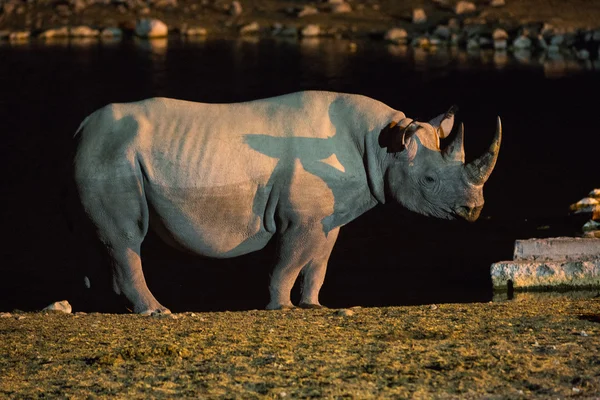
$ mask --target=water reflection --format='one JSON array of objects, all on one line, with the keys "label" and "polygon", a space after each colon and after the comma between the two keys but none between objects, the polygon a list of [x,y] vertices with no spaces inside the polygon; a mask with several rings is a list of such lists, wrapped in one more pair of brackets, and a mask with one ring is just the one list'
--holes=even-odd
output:
[{"label": "water reflection", "polygon": [[145,39],[135,38],[135,43],[137,47],[141,50],[148,52],[152,54],[154,60],[163,61],[165,57],[167,52],[168,42],[168,38],[161,38]]}]

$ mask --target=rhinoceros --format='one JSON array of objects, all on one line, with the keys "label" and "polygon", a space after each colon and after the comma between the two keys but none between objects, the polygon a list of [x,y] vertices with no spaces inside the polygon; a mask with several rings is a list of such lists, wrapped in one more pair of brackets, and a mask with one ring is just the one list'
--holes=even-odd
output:
[{"label": "rhinoceros", "polygon": [[[427,122],[416,121],[378,101],[361,95],[318,91],[306,91],[253,101],[228,104],[199,103],[165,98],[153,98],[131,103],[107,105],[88,116],[75,133],[74,180],[80,203],[99,240],[110,257],[112,268],[112,289],[130,302],[134,312],[143,314],[171,312],[157,301],[147,286],[142,269],[141,245],[150,227],[166,242],[180,249],[206,257],[225,258],[238,256],[261,249],[271,240],[276,240],[276,259],[269,286],[270,298],[267,309],[294,308],[289,294],[298,277],[303,276],[300,307],[317,308],[329,258],[341,227],[378,204],[393,201],[414,212],[438,218],[476,220],[484,203],[482,188],[495,166],[501,141],[500,118],[489,151],[465,165],[462,124],[454,130],[454,107]],[[441,150],[440,139],[449,136],[449,143]]]}]

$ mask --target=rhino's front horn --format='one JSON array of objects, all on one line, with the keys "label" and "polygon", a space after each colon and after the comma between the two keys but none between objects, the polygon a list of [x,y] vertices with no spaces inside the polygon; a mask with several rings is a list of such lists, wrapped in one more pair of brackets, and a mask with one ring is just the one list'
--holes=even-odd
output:
[{"label": "rhino's front horn", "polygon": [[502,129],[500,117],[497,117],[497,127],[495,136],[492,143],[487,151],[481,156],[467,165],[465,167],[465,171],[469,180],[476,185],[480,185],[486,182],[490,175],[496,163],[502,138]]},{"label": "rhino's front horn", "polygon": [[458,130],[454,134],[452,138],[450,143],[444,148],[443,153],[444,158],[451,161],[457,161],[463,163],[465,159],[464,146],[464,125],[461,123]]}]

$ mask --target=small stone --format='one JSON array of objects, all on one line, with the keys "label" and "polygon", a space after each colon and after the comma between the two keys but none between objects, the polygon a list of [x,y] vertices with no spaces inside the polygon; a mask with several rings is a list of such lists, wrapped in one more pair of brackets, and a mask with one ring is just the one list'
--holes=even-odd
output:
[{"label": "small stone", "polygon": [[28,40],[30,36],[30,32],[28,31],[14,31],[16,32],[11,32],[9,35],[9,40],[12,41],[23,41]]},{"label": "small stone", "polygon": [[505,6],[505,0],[491,0],[490,2],[490,6],[493,7],[500,7]]},{"label": "small stone", "polygon": [[443,45],[444,43],[440,38],[436,37],[432,37],[430,38],[429,39],[429,46],[433,47],[437,47]]},{"label": "small stone", "polygon": [[71,37],[95,37],[99,36],[100,32],[87,26],[76,26],[78,27],[71,28],[70,32],[69,32]]},{"label": "small stone", "polygon": [[155,38],[166,37],[168,34],[168,29],[167,25],[163,22],[157,19],[141,19],[137,21],[135,28],[135,34],[140,37],[145,38]]},{"label": "small stone", "polygon": [[402,44],[406,43],[408,38],[408,34],[406,30],[401,28],[392,28],[385,33],[384,38],[387,41],[392,42],[398,44]]},{"label": "small stone", "polygon": [[417,9],[413,9],[412,16],[412,22],[415,24],[419,24],[424,23],[427,21],[427,17],[425,12],[424,9],[420,8],[415,8]]},{"label": "small stone", "polygon": [[335,313],[335,315],[340,316],[352,316],[354,315],[354,311],[347,309],[340,309],[342,310],[337,310]]},{"label": "small stone", "polygon": [[513,41],[513,47],[516,49],[528,49],[530,48],[532,43],[530,38],[529,38],[525,36],[519,36],[518,38]]},{"label": "small stone", "polygon": [[240,2],[236,0],[237,1],[233,1],[229,9],[229,12],[231,16],[237,17],[241,15],[243,11],[243,10],[242,6]]},{"label": "small stone", "polygon": [[560,46],[564,43],[565,39],[566,38],[562,35],[558,34],[550,38],[550,45],[553,46]]},{"label": "small stone", "polygon": [[317,8],[313,6],[307,5],[306,5],[298,12],[297,17],[299,17],[300,18],[318,14],[319,12]]},{"label": "small stone", "polygon": [[597,231],[592,231],[584,232],[582,236],[582,237],[587,238],[600,238],[600,230],[595,230]]},{"label": "small stone", "polygon": [[184,31],[184,35],[189,36],[206,36],[207,34],[207,29],[203,27],[191,27],[193,28],[189,28]]},{"label": "small stone", "polygon": [[492,35],[493,39],[496,40],[507,40],[509,37],[508,33],[505,30],[501,29],[495,29]]},{"label": "small stone", "polygon": [[319,36],[320,32],[320,28],[318,25],[314,24],[310,24],[306,26],[300,32],[302,36],[307,37],[314,37]]},{"label": "small stone", "polygon": [[254,21],[254,22],[244,25],[239,29],[239,33],[242,35],[248,35],[255,34],[259,33],[260,29],[260,24],[259,26],[258,22]]},{"label": "small stone", "polygon": [[450,28],[448,26],[444,25],[440,25],[438,26],[437,26],[433,33],[433,35],[434,35],[445,40],[448,40],[451,34]]},{"label": "small stone", "polygon": [[7,312],[3,312],[1,313],[0,314],[0,318],[11,318],[12,316],[12,314]]},{"label": "small stone", "polygon": [[476,11],[476,7],[474,3],[467,1],[459,1],[455,6],[455,13],[459,15],[475,12]]},{"label": "small stone", "polygon": [[336,4],[332,5],[331,10],[332,13],[337,14],[348,13],[352,12],[352,8],[351,5],[345,2],[343,2]]},{"label": "small stone", "polygon": [[588,50],[586,49],[579,49],[578,51],[577,49],[576,55],[579,60],[587,60],[590,58],[590,54]]},{"label": "small stone", "polygon": [[19,316],[15,319],[20,320],[26,319],[26,317],[22,315]]},{"label": "small stone", "polygon": [[586,332],[582,330],[580,333],[580,336],[584,337],[588,337],[589,336]]},{"label": "small stone", "polygon": [[72,311],[72,307],[67,300],[63,300],[63,301],[56,302],[51,304],[43,309],[43,311],[48,311],[52,310],[59,311],[66,313],[71,313]]},{"label": "small stone", "polygon": [[53,29],[49,29],[43,32],[39,35],[40,38],[49,39],[47,38],[64,37],[68,37],[69,35],[69,30],[67,26],[59,28]]},{"label": "small stone", "polygon": [[[109,27],[104,29],[103,29],[100,34],[101,37],[107,38],[122,37],[123,33],[121,29],[116,27]],[[87,286],[89,289],[89,278],[85,277],[87,280]]]},{"label": "small stone", "polygon": [[433,305],[430,305],[430,309],[433,310],[437,310],[438,308],[439,307],[435,304],[431,304]]}]

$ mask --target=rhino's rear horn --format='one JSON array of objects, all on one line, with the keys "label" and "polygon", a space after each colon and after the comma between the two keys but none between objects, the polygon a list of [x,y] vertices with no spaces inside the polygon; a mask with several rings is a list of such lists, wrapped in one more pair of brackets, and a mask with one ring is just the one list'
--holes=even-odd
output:
[{"label": "rhino's rear horn", "polygon": [[445,147],[442,153],[445,158],[450,161],[457,161],[463,163],[465,159],[464,146],[464,125],[461,123],[457,131],[454,132],[449,144]]},{"label": "rhino's rear horn", "polygon": [[497,117],[497,129],[492,143],[487,151],[481,156],[465,166],[465,172],[470,182],[476,185],[480,185],[486,182],[495,166],[497,159],[502,137],[502,129],[500,117]]}]

